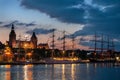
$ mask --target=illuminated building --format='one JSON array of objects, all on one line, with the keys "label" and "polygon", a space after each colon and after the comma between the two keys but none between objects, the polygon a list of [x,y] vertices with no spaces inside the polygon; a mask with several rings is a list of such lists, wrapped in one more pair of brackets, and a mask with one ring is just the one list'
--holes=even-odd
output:
[{"label": "illuminated building", "polygon": [[33,48],[31,49],[37,48],[37,41],[38,41],[36,36],[34,31],[31,37],[30,41],[24,40],[25,41],[17,40],[16,39],[16,34],[14,29],[14,25],[12,23],[11,33],[10,31],[9,37],[9,41],[8,42],[10,47],[15,48]]},{"label": "illuminated building", "polygon": [[14,48],[16,45],[16,34],[14,30],[14,25],[12,23],[11,33],[10,31],[9,38],[9,46]]},{"label": "illuminated building", "polygon": [[49,49],[49,47],[48,43],[40,43],[39,45],[38,43],[38,48],[43,49],[41,48]]}]

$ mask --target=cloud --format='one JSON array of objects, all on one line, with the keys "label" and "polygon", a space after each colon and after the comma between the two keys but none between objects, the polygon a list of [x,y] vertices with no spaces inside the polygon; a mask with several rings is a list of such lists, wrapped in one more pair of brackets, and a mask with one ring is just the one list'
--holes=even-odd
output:
[{"label": "cloud", "polygon": [[26,26],[33,26],[37,25],[33,22],[26,24]]},{"label": "cloud", "polygon": [[[95,32],[101,33],[109,35],[113,37],[117,37],[120,33],[119,31],[120,27],[119,28],[120,22],[119,24],[120,18],[120,2],[119,0],[115,0],[115,2],[110,0],[105,1],[97,0],[99,1],[93,0],[89,0],[91,1],[87,3],[88,0],[85,0],[84,4],[86,5],[81,4],[75,5],[70,8],[76,8],[81,9],[81,8],[85,10],[85,12],[84,19],[86,20],[85,27],[81,30],[77,30],[74,34],[77,38],[77,36],[86,35],[94,35]],[[105,4],[106,3],[108,4]]]},{"label": "cloud", "polygon": [[75,23],[87,25],[82,29],[84,30],[79,30],[75,32],[75,35],[78,36],[82,34],[89,34],[89,33],[97,31],[105,33],[110,33],[119,34],[118,28],[119,29],[120,29],[119,25],[120,25],[120,7],[120,1],[118,0],[113,1],[109,0],[79,0],[81,1],[77,0],[51,0],[53,1],[47,0],[22,0],[21,3],[21,5],[29,9],[34,9],[47,14],[53,18],[55,18],[61,21],[69,23]]},{"label": "cloud", "polygon": [[31,34],[34,32],[37,34],[48,34],[53,32],[53,30],[55,31],[57,29],[50,29],[39,28],[35,28],[35,29],[27,31],[26,33]]},{"label": "cloud", "polygon": [[3,22],[0,22],[0,24],[3,24]]},{"label": "cloud", "polygon": [[51,17],[54,18],[56,18],[61,21],[65,22],[78,23],[82,23],[81,19],[77,17],[79,16],[74,14],[80,13],[79,14],[79,15],[81,18],[84,12],[82,12],[76,9],[69,9],[66,7],[79,3],[77,2],[82,2],[82,0],[81,1],[75,0],[58,0],[60,1],[56,0],[51,0],[53,1],[47,0],[33,0],[35,1],[31,0],[22,0],[21,5],[29,9],[34,9],[47,14]]},{"label": "cloud", "polygon": [[120,0],[22,0],[21,3],[21,5],[28,9],[38,10],[39,11],[49,15],[51,18],[55,18],[59,20],[60,21],[68,23],[75,23],[85,25],[82,29],[82,30],[80,29],[73,33],[72,35],[76,36],[74,37],[90,35],[94,35],[95,32],[106,34],[107,34],[114,38],[118,38],[118,37],[120,33]]},{"label": "cloud", "polygon": [[21,22],[17,20],[14,21],[6,23],[8,24],[3,24],[3,27],[11,27],[12,23],[13,24],[16,26],[27,27],[32,26],[36,26],[36,24],[34,22],[26,23]]},{"label": "cloud", "polygon": [[114,7],[114,5],[101,5],[94,3],[93,4],[93,0],[84,0],[84,2],[82,4],[80,3],[76,5],[74,5],[68,8],[70,8],[83,9],[84,11],[88,11],[90,8],[97,9],[100,11],[104,12],[108,9]]}]

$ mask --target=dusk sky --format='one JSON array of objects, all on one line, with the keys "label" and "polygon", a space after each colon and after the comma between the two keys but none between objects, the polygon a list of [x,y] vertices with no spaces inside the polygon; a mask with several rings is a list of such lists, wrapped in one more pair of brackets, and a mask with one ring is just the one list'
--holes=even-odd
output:
[{"label": "dusk sky", "polygon": [[[4,42],[8,40],[11,27],[11,23],[15,25],[15,31],[17,35],[17,39],[19,39],[19,34],[24,41],[24,36],[28,36],[28,40],[31,36],[31,32],[35,32],[37,35],[39,43],[44,43],[48,42],[50,45],[51,41],[51,35],[52,29],[55,29],[56,39],[56,47],[60,47],[59,45],[63,42],[59,40],[58,39],[58,38],[62,38],[62,31],[66,30],[66,35],[70,35],[68,36],[74,35],[76,40],[76,42],[75,40],[76,48],[85,49],[90,49],[87,47],[91,46],[91,41],[94,37],[95,32],[99,35],[98,38],[101,39],[100,35],[103,34],[104,36],[104,40],[107,40],[107,36],[109,35],[110,39],[114,41],[115,43],[115,48],[120,51],[120,4],[120,0],[0,0],[0,41]],[[72,44],[70,37],[66,39],[66,43],[69,49],[70,47],[71,49],[71,42]]]}]

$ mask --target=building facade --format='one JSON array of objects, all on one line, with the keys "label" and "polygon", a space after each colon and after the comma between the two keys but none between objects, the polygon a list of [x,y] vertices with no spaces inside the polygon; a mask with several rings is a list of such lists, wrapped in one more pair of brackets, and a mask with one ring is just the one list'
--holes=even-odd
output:
[{"label": "building facade", "polygon": [[38,48],[40,49],[44,49],[43,48],[45,49],[49,49],[49,47],[48,43],[42,43],[38,44]]},{"label": "building facade", "polygon": [[16,34],[14,30],[14,25],[12,23],[11,33],[10,31],[9,38],[9,46],[14,48],[16,45]]},{"label": "building facade", "polygon": [[37,38],[35,34],[35,33],[34,31],[31,37],[30,41],[28,41],[24,40],[26,41],[16,40],[16,34],[14,29],[14,25],[12,23],[12,26],[11,31],[9,35],[9,39],[8,43],[11,48],[29,48],[33,49],[37,48],[37,42],[38,42]]}]

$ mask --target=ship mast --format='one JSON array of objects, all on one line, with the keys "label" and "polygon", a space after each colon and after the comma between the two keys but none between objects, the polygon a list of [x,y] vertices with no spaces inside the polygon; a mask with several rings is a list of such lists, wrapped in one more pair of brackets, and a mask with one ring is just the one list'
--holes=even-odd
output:
[{"label": "ship mast", "polygon": [[72,53],[72,57],[74,57],[74,50],[75,46],[74,41],[75,43],[75,38],[76,37],[72,36],[72,48],[73,52]]},{"label": "ship mast", "polygon": [[66,39],[65,35],[65,31],[63,31],[63,50],[62,53],[64,58],[66,47],[66,43],[65,39]]},{"label": "ship mast", "polygon": [[110,42],[109,37],[108,35],[108,40],[107,44],[108,42],[107,49],[108,51],[109,49],[110,43],[109,45]]},{"label": "ship mast", "polygon": [[72,50],[74,51],[75,46],[74,41],[75,43],[75,37],[73,35],[72,40]]},{"label": "ship mast", "polygon": [[64,52],[66,48],[65,45],[66,41],[65,43],[66,36],[65,38],[65,31],[63,31],[63,50]]},{"label": "ship mast", "polygon": [[52,59],[54,57],[54,53],[55,45],[55,29],[53,29],[52,40],[52,55],[51,53]]},{"label": "ship mast", "polygon": [[102,33],[101,40],[101,53],[103,53],[103,47],[104,43],[103,39],[103,35]]},{"label": "ship mast", "polygon": [[112,44],[111,48],[112,46],[112,51],[116,50],[113,48],[115,47],[113,39],[112,40]]},{"label": "ship mast", "polygon": [[94,50],[96,54],[96,52],[97,48],[96,50],[97,42],[96,44],[97,39],[95,38],[97,38],[96,33],[95,31],[95,37],[94,35],[95,39],[95,44],[94,42],[95,47]]},{"label": "ship mast", "polygon": [[21,48],[21,35],[19,35],[19,39],[18,50],[19,50],[18,53],[18,60],[20,60]]}]

